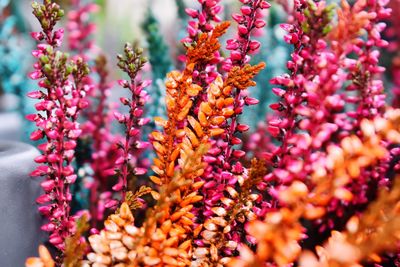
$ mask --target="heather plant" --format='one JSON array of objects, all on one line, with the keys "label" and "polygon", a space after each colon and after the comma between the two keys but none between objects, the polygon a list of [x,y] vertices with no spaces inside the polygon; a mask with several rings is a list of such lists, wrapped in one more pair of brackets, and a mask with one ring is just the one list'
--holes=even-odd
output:
[{"label": "heather plant", "polygon": [[[45,193],[36,199],[37,203],[42,205],[39,209],[40,213],[47,217],[48,223],[42,226],[43,230],[50,233],[49,242],[61,252],[65,250],[65,239],[73,234],[75,230],[74,218],[71,212],[70,202],[72,197],[70,191],[70,185],[74,183],[76,178],[72,164],[74,157],[76,142],[81,132],[77,120],[81,109],[88,105],[84,98],[87,88],[82,81],[88,73],[89,69],[85,62],[80,58],[72,61],[67,55],[59,50],[63,37],[64,29],[55,29],[57,21],[61,19],[64,13],[57,4],[46,0],[42,5],[36,2],[32,4],[34,14],[42,27],[42,31],[32,33],[32,37],[39,42],[32,54],[38,59],[34,66],[35,70],[29,74],[31,78],[38,81],[39,90],[30,92],[28,96],[38,100],[35,106],[37,113],[29,115],[27,118],[36,124],[37,128],[31,135],[31,140],[36,141],[44,139],[46,141],[38,146],[42,153],[34,160],[40,165],[32,172],[31,176],[44,176],[41,186]],[[62,260],[61,253],[57,260]]]},{"label": "heather plant", "polygon": [[[87,40],[94,26],[86,27],[80,16],[70,16],[70,50],[79,55],[71,58],[59,51],[64,31],[54,29],[62,14],[61,8],[50,0],[44,0],[44,4],[33,3],[34,12],[44,31],[31,34],[40,44],[33,54],[38,60],[30,76],[39,80],[40,90],[28,95],[41,101],[35,106],[38,112],[27,117],[39,127],[31,136],[33,140],[46,139],[39,147],[43,153],[35,160],[40,164],[33,174],[46,177],[42,184],[45,194],[38,198],[40,210],[50,221],[42,228],[50,233],[50,242],[61,252],[54,258],[44,246],[39,246],[39,257],[27,259],[26,266],[300,266],[382,266],[398,262],[400,193],[398,180],[400,133],[400,112],[385,103],[383,76],[384,68],[379,66],[380,50],[391,44],[381,37],[391,13],[385,1],[356,1],[350,4],[344,0],[337,6],[323,1],[301,0],[280,3],[287,14],[287,21],[279,26],[285,33],[282,39],[291,50],[286,66],[286,73],[275,76],[266,85],[266,77],[258,78],[266,63],[257,61],[275,48],[262,43],[266,20],[272,24],[270,4],[263,0],[240,0],[238,11],[232,14],[235,35],[224,39],[231,22],[221,22],[223,1],[198,0],[199,8],[184,8],[183,1],[178,1],[181,20],[185,20],[183,10],[189,16],[186,35],[182,41],[181,70],[170,71],[171,63],[156,20],[150,12],[142,26],[146,33],[153,79],[166,82],[157,88],[166,92],[161,94],[146,93],[151,82],[143,78],[147,60],[142,49],[126,44],[122,55],[117,55],[117,66],[127,78],[117,81],[125,92],[120,99],[121,110],[110,109],[107,100],[112,88],[108,81],[112,69],[108,67],[104,56],[99,56],[91,69],[100,79],[87,79],[89,68],[81,57],[89,61],[91,42]],[[76,146],[78,138],[91,144],[83,164],[87,170],[86,186],[90,191],[90,217],[87,212],[72,213],[70,186],[82,170],[72,168],[74,158],[83,156]],[[261,103],[272,102],[265,123],[250,131],[249,117],[242,116],[246,107],[260,104],[253,92],[255,86],[270,88],[275,100],[264,98]],[[160,112],[149,98],[164,96],[165,111]],[[121,135],[112,133],[112,120],[120,125]],[[145,165],[144,152],[150,149],[151,166]],[[147,136],[146,125],[153,121],[157,127]],[[94,227],[88,232],[90,219]]]}]

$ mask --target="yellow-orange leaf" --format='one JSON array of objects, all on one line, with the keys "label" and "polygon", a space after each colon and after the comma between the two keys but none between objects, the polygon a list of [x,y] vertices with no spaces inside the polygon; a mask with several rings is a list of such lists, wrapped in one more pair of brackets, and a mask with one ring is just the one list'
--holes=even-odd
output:
[{"label": "yellow-orange leaf", "polygon": [[214,129],[210,129],[210,136],[214,137],[215,136],[219,135],[225,132],[225,130],[220,128],[216,128]]},{"label": "yellow-orange leaf", "polygon": [[162,185],[162,183],[161,179],[157,178],[159,177],[154,176],[150,176],[150,180],[153,182],[158,185]]},{"label": "yellow-orange leaf", "polygon": [[199,138],[203,137],[204,133],[200,124],[194,117],[190,116],[188,116],[188,120],[193,129],[194,129],[196,133]]}]

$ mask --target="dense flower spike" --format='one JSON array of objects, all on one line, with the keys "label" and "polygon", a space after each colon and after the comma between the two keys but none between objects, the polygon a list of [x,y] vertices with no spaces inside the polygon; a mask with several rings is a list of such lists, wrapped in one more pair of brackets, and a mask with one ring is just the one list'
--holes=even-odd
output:
[{"label": "dense flower spike", "polygon": [[114,175],[115,161],[121,156],[121,152],[118,148],[117,143],[121,140],[122,136],[118,135],[112,133],[112,123],[114,120],[113,110],[114,110],[113,104],[106,103],[110,94],[110,84],[108,80],[107,58],[103,55],[99,55],[95,61],[93,72],[99,76],[89,98],[90,104],[84,115],[88,118],[81,126],[83,132],[81,138],[81,144],[88,142],[92,142],[90,147],[92,152],[89,158],[83,160],[89,160],[89,164],[93,173],[89,177],[84,179],[86,185],[90,190],[90,212],[92,225],[97,225],[98,222],[102,222],[105,218],[104,214],[106,209],[105,205],[111,200],[112,194],[112,189],[109,185],[110,177]]},{"label": "dense flower spike", "polygon": [[[199,217],[196,221],[200,222],[204,219],[204,222],[199,224],[203,229],[194,242],[199,248],[195,251],[201,251],[196,257],[197,264],[202,264],[206,266],[215,264],[221,260],[226,263],[226,259],[222,259],[224,253],[230,254],[236,247],[227,241],[233,239],[233,242],[238,242],[241,238],[233,228],[232,231],[225,232],[226,236],[213,234],[207,229],[208,224],[213,226],[214,233],[218,232],[219,226],[221,231],[232,224],[237,224],[234,218],[241,216],[228,210],[233,207],[221,202],[225,191],[226,195],[231,187],[225,188],[225,183],[233,187],[238,182],[242,185],[247,177],[246,171],[239,162],[236,163],[234,159],[239,159],[244,155],[242,150],[233,151],[231,147],[241,143],[240,139],[234,136],[235,133],[244,132],[248,129],[247,125],[236,123],[236,116],[241,113],[246,101],[243,98],[243,93],[247,88],[255,85],[255,82],[251,80],[265,65],[261,63],[255,66],[251,66],[243,63],[226,70],[229,70],[225,83],[230,86],[225,88],[221,91],[215,85],[218,81],[218,77],[210,87],[212,94],[217,95],[222,94],[230,97],[224,101],[230,107],[222,110],[224,117],[216,117],[220,128],[218,132],[218,138],[212,142],[213,146],[209,152],[205,159],[209,164],[203,177],[205,184],[202,193],[205,199],[205,206],[198,209]],[[205,98],[200,102],[198,114],[199,118],[205,117],[204,114],[212,113],[212,95],[207,94]],[[254,27],[253,25],[248,25],[249,31],[245,38],[250,38],[250,34]],[[263,4],[259,1],[254,4],[256,10]],[[241,203],[240,209],[251,209],[245,204]],[[214,218],[217,220],[222,219],[221,224],[215,225]],[[225,215],[220,215],[214,211],[219,210]],[[245,53],[248,53],[247,48],[243,48]],[[229,215],[224,218],[228,211]],[[228,209],[223,211],[223,207]],[[249,24],[254,23],[250,20]],[[250,16],[253,19],[254,14]]]},{"label": "dense flower spike", "polygon": [[33,54],[39,61],[34,65],[35,71],[30,74],[31,79],[39,80],[38,84],[41,89],[28,94],[28,96],[40,100],[35,106],[38,113],[27,117],[28,119],[34,121],[38,129],[31,134],[31,140],[37,141],[45,138],[46,142],[37,146],[43,153],[34,160],[40,165],[30,175],[46,177],[41,184],[45,193],[37,199],[37,203],[42,205],[39,209],[40,213],[47,217],[49,222],[42,226],[43,230],[50,233],[49,242],[62,251],[65,247],[64,240],[75,231],[74,219],[71,214],[69,204],[71,200],[70,185],[74,183],[77,177],[71,164],[74,159],[74,150],[76,146],[76,141],[81,132],[77,120],[80,110],[86,107],[88,103],[83,99],[88,89],[82,82],[90,70],[82,59],[78,58],[73,61],[69,60],[68,55],[57,50],[62,43],[63,29],[54,30],[56,23],[63,16],[63,12],[58,5],[49,0],[45,0],[43,4],[33,3],[33,12],[42,26],[42,31],[34,34],[36,40],[45,42],[38,45]]},{"label": "dense flower spike", "polygon": [[[352,44],[348,49],[356,54],[356,60],[348,59],[346,63],[349,73],[349,77],[353,82],[345,89],[349,91],[356,91],[359,95],[355,97],[348,97],[348,103],[356,103],[357,109],[355,114],[348,113],[349,116],[354,117],[358,119],[363,118],[372,118],[377,115],[382,113],[384,109],[385,98],[383,86],[383,82],[377,78],[385,69],[378,65],[380,53],[378,49],[388,46],[388,42],[381,39],[381,33],[387,25],[379,22],[388,18],[390,14],[391,10],[385,7],[385,1],[370,1],[372,2],[357,1],[350,11],[349,4],[343,1],[343,10],[349,13],[356,14],[352,16],[365,17],[358,22],[364,24],[362,28],[366,29],[366,39],[360,38],[354,39]],[[349,18],[341,18],[338,23],[345,23]],[[342,46],[343,44],[337,43],[336,46]]]},{"label": "dense flower spike", "polygon": [[140,139],[141,135],[141,128],[150,120],[142,117],[144,112],[143,107],[146,102],[148,97],[147,93],[144,89],[152,82],[148,80],[143,81],[138,78],[139,72],[147,61],[147,59],[142,56],[142,49],[138,48],[133,49],[130,44],[125,44],[124,55],[118,55],[118,67],[127,74],[130,80],[120,80],[119,83],[122,87],[128,89],[131,95],[130,99],[123,97],[120,98],[121,103],[129,108],[129,114],[125,115],[118,112],[114,113],[116,120],[125,126],[125,140],[118,144],[122,151],[122,155],[115,162],[116,169],[119,179],[118,183],[112,188],[116,191],[122,191],[122,201],[125,200],[126,193],[128,190],[128,180],[130,176],[137,175],[143,175],[148,170],[138,167],[136,155],[139,151],[144,149],[149,145]]},{"label": "dense flower spike", "polygon": [[248,1],[240,0],[243,4],[240,10],[240,14],[235,13],[231,17],[238,23],[237,38],[228,40],[226,48],[231,51],[230,56],[224,63],[224,69],[228,71],[234,66],[242,66],[250,61],[250,54],[256,53],[259,49],[261,45],[259,41],[251,39],[253,32],[264,27],[266,23],[263,19],[263,15],[262,13],[264,9],[268,9],[270,5],[266,0],[254,0]]},{"label": "dense flower spike", "polygon": [[188,36],[182,40],[182,42],[189,43],[196,41],[199,36],[199,34],[212,32],[215,27],[212,22],[220,23],[222,21],[218,14],[222,13],[223,9],[219,2],[222,0],[197,0],[201,5],[201,9],[197,10],[189,8],[186,8],[185,13],[194,19],[188,22],[187,32]]},{"label": "dense flower spike", "polygon": [[89,20],[90,15],[98,11],[98,7],[95,3],[82,4],[80,0],[72,0],[72,10],[68,14],[68,21],[67,25],[68,37],[68,43],[70,51],[76,51],[79,56],[83,57],[87,56],[87,51],[91,51],[95,48],[93,39],[91,39],[93,32],[95,32],[96,28],[95,24]]}]

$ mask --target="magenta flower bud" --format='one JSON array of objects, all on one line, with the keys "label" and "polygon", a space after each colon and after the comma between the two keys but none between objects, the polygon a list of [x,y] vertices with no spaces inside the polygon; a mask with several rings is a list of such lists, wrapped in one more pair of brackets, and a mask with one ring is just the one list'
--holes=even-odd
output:
[{"label": "magenta flower bud", "polygon": [[207,21],[206,19],[206,15],[203,13],[205,12],[201,12],[200,14],[199,12],[198,19],[200,25],[205,25]]},{"label": "magenta flower bud", "polygon": [[143,109],[139,108],[138,108],[136,109],[135,109],[133,113],[135,115],[133,116],[139,117],[143,115]]},{"label": "magenta flower bud", "polygon": [[275,126],[269,125],[268,127],[268,131],[273,137],[277,137],[279,135],[280,131],[280,129],[279,128]]},{"label": "magenta flower bud", "polygon": [[241,157],[245,156],[246,152],[241,150],[236,150],[233,152],[233,156],[237,158],[241,158]]},{"label": "magenta flower bud", "polygon": [[255,105],[259,103],[259,100],[255,98],[250,97],[246,97],[244,100],[246,105]]},{"label": "magenta flower bud", "polygon": [[115,162],[116,165],[120,165],[124,163],[125,159],[125,158],[121,156],[121,157],[118,158]]},{"label": "magenta flower bud", "polygon": [[150,122],[150,118],[140,118],[138,121],[138,125],[141,126],[148,124]]},{"label": "magenta flower bud", "polygon": [[33,57],[38,58],[43,55],[42,51],[38,50],[33,50],[32,53]]},{"label": "magenta flower bud", "polygon": [[221,173],[221,178],[225,180],[228,180],[232,178],[233,177],[232,173],[224,171],[224,172]]},{"label": "magenta flower bud", "polygon": [[249,6],[242,6],[241,9],[240,9],[243,15],[250,15],[252,11],[252,8]]},{"label": "magenta flower bud", "polygon": [[58,132],[55,130],[51,130],[47,132],[46,133],[47,137],[51,139],[57,139],[59,136]]},{"label": "magenta flower bud", "polygon": [[214,26],[212,24],[208,23],[204,25],[204,29],[205,27],[206,31],[210,31],[209,32],[213,30],[214,28]]},{"label": "magenta flower bud", "polygon": [[136,167],[135,169],[134,167],[135,174],[138,175],[142,175],[146,174],[147,170],[148,169]]},{"label": "magenta flower bud", "polygon": [[39,212],[43,215],[49,215],[52,208],[50,207],[52,206],[40,206],[38,209]]},{"label": "magenta flower bud", "polygon": [[238,31],[241,35],[245,35],[249,32],[248,31],[247,27],[243,25],[239,25],[238,27]]},{"label": "magenta flower bud", "polygon": [[55,181],[53,180],[46,180],[42,182],[40,183],[42,184],[40,184],[44,191],[45,190],[47,192],[49,192],[54,189],[55,185]]},{"label": "magenta flower bud", "polygon": [[240,52],[238,51],[231,51],[231,54],[230,55],[232,60],[241,60],[242,58],[242,56]]},{"label": "magenta flower bud", "polygon": [[121,180],[120,182],[119,182],[112,187],[113,190],[117,192],[121,191],[124,186],[123,185]]},{"label": "magenta flower bud", "polygon": [[186,15],[187,13],[190,17],[195,18],[198,16],[198,11],[191,8],[187,8],[185,9]]},{"label": "magenta flower bud", "polygon": [[65,142],[64,145],[64,149],[69,150],[71,150],[75,148],[76,146],[76,141],[72,140]]},{"label": "magenta flower bud", "polygon": [[248,125],[244,124],[239,124],[237,125],[237,129],[239,132],[243,132],[248,131],[249,127]]},{"label": "magenta flower bud", "polygon": [[266,24],[266,22],[262,19],[258,19],[256,20],[255,20],[254,24],[256,28],[260,29],[263,28]]},{"label": "magenta flower bud", "polygon": [[232,15],[233,20],[234,20],[238,23],[243,23],[245,19],[244,18],[241,14],[235,13],[233,14]]},{"label": "magenta flower bud", "polygon": [[46,232],[50,232],[54,231],[56,227],[55,226],[53,223],[50,223],[46,224],[42,226],[41,225],[41,230],[45,231]]},{"label": "magenta flower bud", "polygon": [[39,204],[43,204],[48,202],[52,199],[51,198],[49,195],[45,194],[40,196],[36,199],[36,202]]},{"label": "magenta flower bud", "polygon": [[261,1],[259,5],[261,9],[267,9],[271,7],[271,4],[266,1],[262,0],[264,1]]},{"label": "magenta flower bud", "polygon": [[118,84],[124,88],[128,88],[129,86],[129,84],[127,80],[118,80]]},{"label": "magenta flower bud", "polygon": [[294,26],[290,24],[289,24],[284,23],[279,25],[280,27],[281,28],[287,32],[292,32],[294,30]]},{"label": "magenta flower bud", "polygon": [[33,132],[32,132],[30,136],[30,138],[32,141],[36,141],[41,139],[45,136],[44,135],[42,130],[37,130]]},{"label": "magenta flower bud", "polygon": [[76,179],[77,179],[77,175],[73,174],[74,175],[70,175],[66,177],[65,176],[65,180],[67,181],[67,183],[71,184],[75,183]]},{"label": "magenta flower bud", "polygon": [[241,139],[237,137],[233,137],[231,141],[231,144],[234,145],[238,145],[242,144],[242,140]]},{"label": "magenta flower bud", "polygon": [[100,233],[100,231],[99,230],[95,228],[91,228],[90,230],[90,234],[92,235],[96,235]]},{"label": "magenta flower bud", "polygon": [[49,154],[47,157],[48,162],[53,163],[54,163],[60,160],[60,156],[56,154]]},{"label": "magenta flower bud", "polygon": [[136,148],[140,149],[144,149],[149,147],[150,145],[150,143],[149,142],[139,141],[135,143]]},{"label": "magenta flower bud", "polygon": [[255,50],[259,49],[261,45],[259,41],[253,40],[254,41],[250,41],[249,47],[251,48],[249,49]]},{"label": "magenta flower bud", "polygon": [[219,5],[214,6],[211,10],[212,12],[212,13],[214,16],[214,20],[215,22],[219,22],[221,21],[218,16],[215,15],[219,14],[223,9],[223,7]]},{"label": "magenta flower bud", "polygon": [[204,162],[208,163],[209,164],[216,162],[217,160],[215,157],[207,155],[206,154],[203,158]]},{"label": "magenta flower bud", "polygon": [[63,172],[62,171],[63,175],[68,176],[73,174],[74,173],[74,169],[71,165],[67,165],[69,166],[64,167]]},{"label": "magenta flower bud", "polygon": [[42,166],[38,166],[33,172],[31,172],[30,176],[35,177],[39,176],[43,176],[47,174],[49,170],[49,169],[50,168],[45,165],[40,165]]},{"label": "magenta flower bud", "polygon": [[230,50],[234,50],[238,49],[240,45],[238,41],[237,43],[237,40],[233,39],[229,39],[227,42],[226,49]]},{"label": "magenta flower bud", "polygon": [[116,119],[117,119],[119,123],[124,123],[126,120],[125,116],[120,113],[116,111],[113,113],[113,114]]},{"label": "magenta flower bud", "polygon": [[56,39],[61,41],[63,38],[64,34],[64,30],[65,29],[61,28],[54,32],[54,33],[53,37]]},{"label": "magenta flower bud", "polygon": [[41,156],[37,156],[34,160],[35,162],[40,164],[41,163],[45,163],[47,159],[45,155],[39,155]]},{"label": "magenta flower bud", "polygon": [[54,245],[57,246],[63,243],[63,239],[59,236],[54,236],[49,238],[49,242]]},{"label": "magenta flower bud", "polygon": [[30,73],[29,72],[29,76],[32,80],[36,80],[42,78],[42,73],[39,71],[34,71]]},{"label": "magenta flower bud", "polygon": [[196,36],[197,34],[197,30],[191,26],[189,26],[188,25],[187,30],[189,34],[189,36]]},{"label": "magenta flower bud", "polygon": [[31,37],[37,41],[42,41],[44,38],[44,36],[42,32],[32,32],[30,33]]},{"label": "magenta flower bud", "polygon": [[109,200],[105,203],[105,207],[107,208],[111,208],[116,206],[120,203],[116,200]]},{"label": "magenta flower bud", "polygon": [[120,102],[124,105],[130,105],[130,103],[129,99],[125,97],[121,97],[120,100]]},{"label": "magenta flower bud", "polygon": [[138,129],[132,128],[129,132],[129,136],[132,137],[137,136],[140,132],[140,130]]},{"label": "magenta flower bud", "polygon": [[37,114],[29,114],[24,117],[29,121],[33,122],[39,119],[39,118]]},{"label": "magenta flower bud", "polygon": [[[284,96],[286,92],[286,91],[280,88],[272,88],[272,92],[276,95],[280,97]],[[272,84],[272,81],[271,82]]]}]

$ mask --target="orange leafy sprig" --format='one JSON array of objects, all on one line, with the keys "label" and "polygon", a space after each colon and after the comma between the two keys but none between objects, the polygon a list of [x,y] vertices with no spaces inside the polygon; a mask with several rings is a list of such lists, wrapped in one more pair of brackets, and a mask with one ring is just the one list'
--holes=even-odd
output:
[{"label": "orange leafy sprig", "polygon": [[[221,47],[217,39],[224,34],[229,26],[228,21],[217,26],[210,36],[206,34],[201,34],[196,44],[188,48],[187,53],[187,62],[186,67],[183,72],[173,71],[167,75],[166,88],[166,102],[168,119],[164,120],[160,118],[156,118],[156,123],[164,128],[164,132],[154,131],[152,134],[154,141],[152,142],[157,155],[152,168],[157,175],[149,177],[154,183],[159,185],[168,183],[174,174],[175,163],[178,158],[181,148],[181,144],[183,139],[187,140],[191,143],[191,134],[189,133],[186,139],[185,124],[186,119],[189,112],[193,106],[193,99],[204,89],[198,85],[193,83],[192,77],[195,66],[209,61],[213,59],[213,54]],[[206,143],[208,141],[202,135],[200,138]],[[195,141],[194,145],[198,145]]]},{"label": "orange leafy sprig", "polygon": [[358,1],[351,7],[349,3],[345,0],[341,0],[341,8],[338,8],[337,11],[338,22],[329,34],[328,36],[333,42],[332,47],[336,54],[341,55],[347,47],[348,45],[355,44],[357,38],[361,35],[364,28],[369,24],[370,20],[374,19],[377,16],[373,14],[364,10],[363,1]]},{"label": "orange leafy sprig", "polygon": [[[160,193],[157,203],[147,214],[145,224],[141,227],[134,226],[134,218],[128,203],[124,202],[116,214],[111,215],[105,223],[105,228],[97,235],[93,235],[89,237],[90,244],[94,252],[87,255],[92,266],[125,266],[190,266],[191,250],[191,242],[190,238],[191,228],[190,210],[193,205],[192,204],[200,199],[194,194],[184,197],[180,196],[180,192],[189,189],[195,192],[198,188],[199,184],[193,183],[193,178],[200,175],[204,168],[204,164],[201,159],[208,147],[200,146],[194,153],[188,151],[188,156],[182,160],[182,166],[180,171],[176,172],[170,183],[161,186]],[[171,207],[180,207],[179,209],[171,212]]]}]

